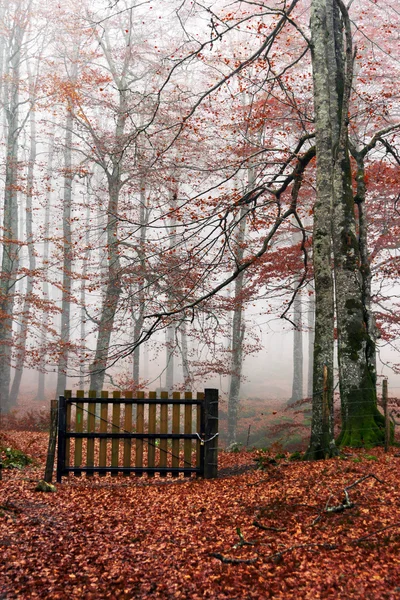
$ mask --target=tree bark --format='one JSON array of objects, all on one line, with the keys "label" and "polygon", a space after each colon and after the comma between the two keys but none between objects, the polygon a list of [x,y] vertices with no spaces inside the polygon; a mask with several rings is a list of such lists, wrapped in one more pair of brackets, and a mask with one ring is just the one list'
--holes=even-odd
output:
[{"label": "tree bark", "polygon": [[[31,109],[30,116],[30,150],[27,173],[26,212],[25,210],[26,241],[28,250],[29,272],[26,277],[26,287],[21,319],[21,327],[16,342],[17,355],[13,380],[10,393],[10,404],[15,405],[18,399],[19,391],[22,377],[26,354],[26,345],[29,327],[31,320],[31,309],[34,277],[34,273],[36,269],[36,260],[34,244],[33,225],[33,204],[32,204],[34,193],[34,169],[36,161],[37,150],[36,135],[36,122],[35,111]],[[34,103],[34,82],[30,74],[30,103],[32,108]]]},{"label": "tree bark", "polygon": [[[240,400],[240,392],[243,361],[243,343],[245,331],[245,326],[243,316],[244,309],[243,304],[243,291],[245,276],[243,271],[236,279],[234,283],[234,307],[232,320],[231,349],[231,370],[230,383],[228,397],[228,430],[227,441],[229,446],[236,443],[238,416],[238,412]],[[246,216],[248,212],[248,207],[241,207],[239,215],[239,224],[234,246],[235,260],[238,265],[243,261],[244,253],[244,244],[246,232]],[[254,182],[254,174],[251,168],[249,170],[249,188],[252,189]]]},{"label": "tree bark", "polygon": [[308,326],[308,360],[307,383],[307,397],[312,399],[313,387],[313,362],[314,344],[315,322],[315,301],[314,290],[312,290],[312,294],[309,296],[308,305],[307,328]]},{"label": "tree bark", "polygon": [[293,365],[292,388],[290,403],[296,402],[303,398],[303,334],[302,330],[303,322],[301,290],[298,290],[293,302],[293,321],[295,325],[293,332]]},{"label": "tree bark", "polygon": [[[138,259],[140,264],[141,274],[141,279],[137,287],[137,295],[133,298],[137,301],[132,305],[132,312],[134,323],[133,337],[135,341],[139,339],[143,329],[144,319],[145,303],[144,284],[146,277],[145,245],[146,239],[146,230],[148,218],[148,212],[146,202],[145,184],[143,180],[141,183],[139,216],[140,230],[138,243],[139,251]],[[139,345],[135,347],[133,354],[133,376],[134,386],[139,390],[140,380],[140,361],[141,347]]]},{"label": "tree bark", "polygon": [[[50,134],[50,138],[48,146],[48,153],[46,173],[47,188],[46,192],[43,237],[43,254],[42,267],[43,275],[42,294],[45,302],[50,302],[50,287],[48,281],[48,270],[50,251],[50,225],[51,203],[52,189],[53,169],[55,138],[55,127],[53,124]],[[43,318],[41,326],[40,346],[41,350],[41,357],[39,365],[38,384],[36,399],[40,400],[44,400],[45,396],[45,375],[47,337],[50,318],[49,312],[45,309],[43,313]]]},{"label": "tree bark", "polygon": [[[61,316],[60,341],[60,349],[57,370],[57,376],[56,397],[63,395],[66,388],[70,337],[70,321],[72,282],[72,234],[71,223],[73,172],[72,169],[72,154],[73,116],[71,109],[67,108],[66,128],[64,154],[64,182],[63,205],[63,266],[62,289]],[[71,79],[75,82],[77,74],[75,64],[74,67],[74,72]]]},{"label": "tree bark", "polygon": [[[339,445],[350,446],[373,445],[384,442],[384,419],[377,407],[375,373],[371,370],[367,357],[375,351],[375,345],[369,333],[363,301],[363,282],[359,241],[356,232],[352,178],[348,144],[348,114],[353,72],[352,68],[353,60],[352,35],[349,17],[345,6],[341,5],[341,16],[337,3],[333,2],[333,30],[327,47],[336,49],[330,60],[330,77],[328,83],[332,97],[331,103],[335,109],[336,118],[333,141],[334,145],[333,178],[334,199],[333,206],[333,241],[338,341],[338,359],[342,422],[341,432],[337,441]],[[343,43],[342,21],[344,25],[345,42]]]},{"label": "tree bark", "polygon": [[19,126],[19,106],[21,47],[25,31],[26,22],[22,10],[21,14],[16,15],[13,33],[8,50],[8,73],[9,79],[5,111],[7,128],[4,203],[2,258],[0,284],[0,409],[6,413],[12,408],[10,401],[10,380],[11,358],[13,339],[12,332],[16,282],[19,263],[18,222],[18,138],[21,130]]},{"label": "tree bark", "polygon": [[[166,390],[170,393],[172,393],[174,385],[174,373],[175,353],[177,342],[176,338],[177,332],[176,323],[172,322],[166,326],[166,359],[165,382]],[[176,243],[176,220],[175,213],[177,206],[177,188],[175,188],[170,191],[170,212],[171,216],[169,224],[169,248],[173,253]],[[174,289],[171,285],[169,292],[170,298],[169,302],[172,309],[174,303]]]},{"label": "tree bark", "polygon": [[[334,298],[331,259],[331,221],[333,198],[332,163],[332,137],[329,88],[327,84],[330,75],[328,70],[326,49],[327,29],[326,0],[313,0],[311,13],[312,55],[316,144],[316,154],[317,158],[316,171],[317,196],[314,209],[313,248],[313,258],[315,285],[315,335],[314,342],[313,375],[312,420],[310,443],[305,456],[309,459],[319,459],[336,455],[333,427],[333,371],[334,337]],[[328,404],[330,417],[324,427],[324,399]],[[328,374],[324,383],[324,372]]]}]

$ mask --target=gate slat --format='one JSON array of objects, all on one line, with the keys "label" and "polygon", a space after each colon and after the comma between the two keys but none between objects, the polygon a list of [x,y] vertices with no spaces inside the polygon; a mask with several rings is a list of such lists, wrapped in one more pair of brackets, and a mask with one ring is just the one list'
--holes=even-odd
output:
[{"label": "gate slat", "polygon": [[[95,431],[95,418],[96,404],[93,402],[88,403],[87,426],[87,431],[90,433]],[[87,439],[87,458],[86,463],[88,467],[94,467],[94,439]],[[88,397],[92,399],[96,399],[96,390],[89,390]],[[88,471],[87,476],[91,476],[94,474]]]},{"label": "gate slat", "polygon": [[[75,432],[79,433],[83,432],[83,403],[77,401],[76,405],[75,420]],[[74,458],[74,466],[79,467],[82,465],[82,439],[75,439]],[[77,399],[85,397],[85,392],[82,390],[77,390],[76,395]],[[74,475],[79,476],[82,474],[79,472],[75,472]]]},{"label": "gate slat", "polygon": [[[192,405],[186,404],[184,411],[184,434],[192,434]],[[191,468],[192,458],[192,440],[184,440],[184,467]],[[192,400],[192,392],[185,392],[184,396],[186,400]],[[190,477],[192,473],[187,472],[183,475]]]},{"label": "gate slat", "polygon": [[[113,403],[112,422],[112,432],[115,433],[120,432],[120,403]],[[111,467],[119,467],[119,439],[112,439],[111,448]],[[119,400],[121,395],[120,392],[116,391],[117,392],[113,392],[113,399]],[[111,473],[112,476],[117,476],[117,472]]]},{"label": "gate slat", "polygon": [[[196,409],[197,411],[196,426],[197,430],[196,431],[200,436],[202,432],[202,413],[204,409],[204,393],[198,391],[197,396],[197,400],[201,400],[203,401],[201,405],[198,404]],[[200,468],[201,465],[202,449],[200,440],[198,439],[196,443],[196,467]]]},{"label": "gate slat", "polygon": [[[148,432],[156,432],[156,412],[157,404],[149,404]],[[148,444],[148,467],[153,468],[155,465],[155,453],[156,447],[155,440],[149,439]],[[156,400],[156,392],[149,392],[149,400]],[[148,476],[153,477],[155,473],[149,473]]]},{"label": "gate slat", "polygon": [[[67,402],[66,407],[66,431],[70,433],[71,427],[71,404]],[[67,438],[65,441],[66,446],[65,449],[65,466],[68,467],[70,466],[70,439]],[[65,399],[71,399],[72,394],[71,390],[65,390],[64,395]]]},{"label": "gate slat", "polygon": [[[108,423],[108,403],[101,403],[100,414],[100,433],[107,433]],[[106,467],[107,461],[107,439],[100,439],[99,450],[99,467]],[[101,399],[108,399],[108,391],[101,391]],[[105,476],[106,473],[100,471],[100,476]]]},{"label": "gate slat", "polygon": [[[172,411],[172,433],[179,434],[180,430],[180,404],[173,404]],[[180,443],[180,439],[173,439],[172,444],[172,467],[175,468],[179,467],[180,458],[179,460]],[[180,392],[173,392],[172,397],[175,400],[180,400]],[[173,477],[178,477],[178,472],[173,473]]]},{"label": "gate slat", "polygon": [[[125,407],[124,426],[125,432],[132,432],[132,410],[133,406],[130,402],[129,404],[125,403]],[[131,439],[128,438],[124,440],[124,452],[123,467],[131,467],[131,449],[132,443]],[[133,395],[132,391],[126,391],[124,394],[125,399],[132,399]],[[129,476],[129,473],[124,473],[124,475]]]},{"label": "gate slat", "polygon": [[[160,411],[160,433],[168,433],[168,404],[161,404]],[[160,462],[159,466],[165,468],[167,465],[167,459],[168,439],[161,439],[159,444],[160,450]],[[162,399],[168,399],[168,392],[161,392],[160,397]],[[165,477],[165,473],[160,473],[160,476]]]},{"label": "gate slat", "polygon": [[[137,405],[136,422],[136,433],[144,433],[144,404],[142,403]],[[136,439],[136,458],[135,463],[136,467],[143,467],[143,439]],[[137,392],[138,399],[144,399],[144,392]]]}]

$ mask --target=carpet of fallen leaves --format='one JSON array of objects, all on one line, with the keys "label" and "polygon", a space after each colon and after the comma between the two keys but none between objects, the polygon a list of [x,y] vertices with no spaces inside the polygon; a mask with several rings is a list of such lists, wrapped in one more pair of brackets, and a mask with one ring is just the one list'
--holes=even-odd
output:
[{"label": "carpet of fallen leaves", "polygon": [[[47,441],[46,433],[7,432],[8,440],[38,460],[38,466],[21,470],[4,470],[0,488],[0,598],[98,599],[109,598],[267,599],[331,598],[356,599],[400,598],[400,514],[399,479],[400,459],[397,448],[385,454],[382,449],[350,451],[348,457],[313,463],[281,460],[271,462],[264,471],[254,470],[254,453],[220,453],[221,478],[216,480],[119,477],[69,478],[52,493],[35,492],[35,483],[42,477]],[[328,512],[328,508],[344,503],[344,489],[367,475],[372,475],[348,490],[349,500],[355,505],[340,512]]]}]

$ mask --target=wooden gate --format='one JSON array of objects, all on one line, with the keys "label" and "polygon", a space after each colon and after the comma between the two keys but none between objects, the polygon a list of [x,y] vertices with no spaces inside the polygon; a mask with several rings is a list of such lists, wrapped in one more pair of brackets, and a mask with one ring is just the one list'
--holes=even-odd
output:
[{"label": "wooden gate", "polygon": [[173,393],[170,399],[167,392],[161,392],[159,399],[155,392],[150,392],[148,398],[140,391],[135,399],[130,391],[121,396],[121,392],[113,392],[111,399],[106,391],[99,397],[91,390],[86,398],[84,391],[78,391],[74,398],[68,390],[59,398],[58,431],[57,481],[61,482],[63,476],[73,473],[79,477],[83,472],[92,477],[94,473],[115,475],[119,473],[154,476],[157,472],[162,477],[169,473],[176,478],[180,473],[189,478],[193,473],[206,478],[217,478],[218,438],[218,390],[208,389],[198,394],[195,400],[187,391],[182,399],[179,393]]}]

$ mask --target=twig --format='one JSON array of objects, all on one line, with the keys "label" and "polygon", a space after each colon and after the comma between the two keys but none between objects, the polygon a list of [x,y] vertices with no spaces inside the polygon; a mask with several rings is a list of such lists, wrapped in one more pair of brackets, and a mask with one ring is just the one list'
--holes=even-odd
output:
[{"label": "twig", "polygon": [[245,540],[243,535],[241,532],[240,528],[238,526],[237,530],[236,530],[239,537],[239,542],[231,547],[234,549],[245,546],[252,546],[256,545],[256,542],[249,542]]},{"label": "twig", "polygon": [[338,548],[337,544],[321,543],[308,543],[306,544],[301,544],[292,546],[274,554],[269,556],[265,557],[266,560],[271,560],[275,562],[279,561],[282,557],[282,555],[291,551],[298,549],[317,547],[322,548],[329,550],[334,550]]},{"label": "twig", "polygon": [[214,557],[221,561],[222,563],[227,564],[252,564],[256,563],[259,558],[258,556],[254,558],[250,559],[240,559],[230,558],[226,557],[221,554],[217,553],[211,553],[210,556]]},{"label": "twig", "polygon": [[348,496],[348,491],[360,483],[364,481],[369,478],[373,478],[379,482],[379,483],[383,484],[385,483],[374,474],[368,474],[361,478],[356,481],[345,488],[344,489],[344,493],[345,497],[343,502],[339,505],[331,507],[329,507],[329,501],[332,496],[329,498],[324,512],[331,513],[336,513],[341,512],[347,509],[354,507],[354,503],[350,501],[349,494]]},{"label": "twig", "polygon": [[364,536],[352,541],[351,544],[356,544],[365,540],[386,530],[396,527],[400,526],[400,522],[397,522],[390,525],[382,528]]},{"label": "twig", "polygon": [[282,532],[286,531],[286,528],[282,528],[270,527],[262,525],[261,523],[256,520],[253,521],[253,526],[257,527],[260,529],[268,531]]}]

